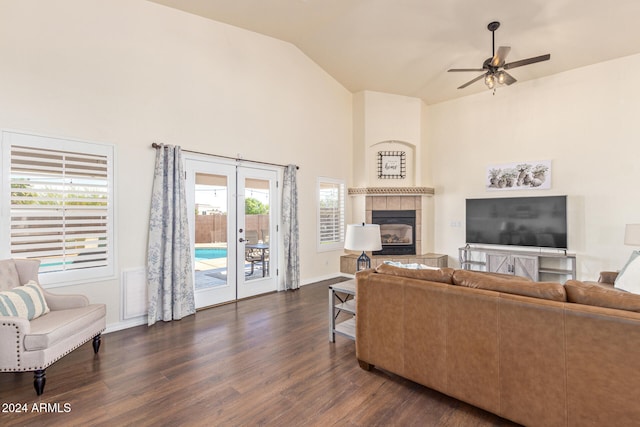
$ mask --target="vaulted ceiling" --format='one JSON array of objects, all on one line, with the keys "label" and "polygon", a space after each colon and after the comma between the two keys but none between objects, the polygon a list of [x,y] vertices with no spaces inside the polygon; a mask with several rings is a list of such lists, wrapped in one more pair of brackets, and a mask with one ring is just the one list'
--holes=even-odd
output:
[{"label": "vaulted ceiling", "polygon": [[481,80],[464,89],[456,88],[482,73],[447,73],[448,68],[481,68],[483,61],[492,55],[491,32],[487,30],[487,23],[500,20],[502,26],[495,32],[496,46],[511,46],[507,62],[550,53],[551,60],[510,70],[511,75],[521,82],[612,59],[640,53],[640,1],[634,0],[313,0],[149,0],[174,8],[280,39],[292,43],[352,92],[371,90],[420,98],[429,104],[488,90]]}]

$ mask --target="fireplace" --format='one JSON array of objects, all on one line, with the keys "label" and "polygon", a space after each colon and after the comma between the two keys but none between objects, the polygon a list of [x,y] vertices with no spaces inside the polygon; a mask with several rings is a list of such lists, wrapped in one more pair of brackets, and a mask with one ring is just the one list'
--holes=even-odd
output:
[{"label": "fireplace", "polygon": [[416,255],[416,210],[372,210],[372,224],[380,224],[380,230],[382,246],[382,250],[373,252],[374,255]]}]

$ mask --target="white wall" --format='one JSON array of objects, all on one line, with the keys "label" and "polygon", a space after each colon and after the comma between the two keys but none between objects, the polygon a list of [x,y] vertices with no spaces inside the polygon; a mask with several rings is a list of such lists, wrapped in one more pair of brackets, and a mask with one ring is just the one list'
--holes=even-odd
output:
[{"label": "white wall", "polygon": [[[457,265],[457,248],[464,244],[465,198],[474,197],[568,195],[569,250],[578,255],[578,278],[585,280],[596,280],[600,270],[621,269],[634,248],[623,245],[625,223],[640,223],[640,200],[637,196],[640,173],[637,163],[640,158],[640,82],[640,54],[498,89],[494,97],[490,91],[428,107],[424,125],[428,147],[423,153],[423,163],[428,165],[428,174],[435,187],[435,251],[450,255],[450,265]],[[541,191],[486,192],[484,185],[487,165],[552,159],[552,189]]]},{"label": "white wall", "polygon": [[[180,145],[185,149],[283,164],[294,163],[300,166],[299,180],[302,280],[306,282],[339,272],[339,252],[316,253],[315,187],[317,175],[348,180],[352,161],[352,95],[291,44],[141,0],[57,0],[53,2],[33,0],[0,1],[0,128],[115,144],[117,155],[116,173],[117,247],[118,272],[145,265],[149,205],[155,152],[150,146],[153,141]],[[108,304],[107,323],[112,326],[120,320],[120,285],[118,277],[102,283],[89,283],[54,290],[61,293],[84,293],[93,301]]]},{"label": "white wall", "polygon": [[[416,160],[420,157],[421,141],[421,114],[425,105],[420,99],[409,97],[372,91],[362,91],[354,95],[354,151],[353,186],[360,187],[407,187],[419,185],[421,164]],[[378,179],[377,162],[377,155],[378,151],[404,151],[406,155],[406,177],[402,179]]]}]

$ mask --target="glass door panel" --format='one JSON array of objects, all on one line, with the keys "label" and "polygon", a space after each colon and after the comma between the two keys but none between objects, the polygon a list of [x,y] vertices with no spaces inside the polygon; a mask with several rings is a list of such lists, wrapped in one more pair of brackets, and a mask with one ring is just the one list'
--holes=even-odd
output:
[{"label": "glass door panel", "polygon": [[240,298],[276,290],[276,272],[271,266],[277,266],[277,239],[271,239],[275,234],[274,219],[277,212],[276,181],[278,175],[275,171],[255,168],[239,167],[238,172],[238,207],[238,228],[239,232],[238,259],[238,294]]},{"label": "glass door panel", "polygon": [[228,189],[227,176],[202,173],[195,173],[195,217],[196,221],[195,234],[195,254],[196,288],[205,288],[222,286],[227,284],[227,271],[228,267],[227,248],[227,215],[228,209],[227,196]]},{"label": "glass door panel", "polygon": [[236,299],[235,268],[235,167],[200,161],[187,161],[188,181],[194,185],[187,185],[189,192],[193,215],[191,219],[194,262],[194,276],[196,308],[205,307]]},{"label": "glass door panel", "polygon": [[273,266],[277,266],[277,240],[276,236],[278,216],[278,199],[276,189],[277,170],[246,167],[197,159],[187,159],[185,163],[187,174],[187,195],[191,212],[189,220],[191,231],[193,250],[195,294],[196,307],[200,308],[277,290],[277,273]]}]

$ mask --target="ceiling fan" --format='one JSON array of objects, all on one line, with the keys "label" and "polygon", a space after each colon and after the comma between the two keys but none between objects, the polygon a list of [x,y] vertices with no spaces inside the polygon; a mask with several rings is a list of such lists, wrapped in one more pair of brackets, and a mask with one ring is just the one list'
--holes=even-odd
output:
[{"label": "ceiling fan", "polygon": [[483,72],[483,74],[458,87],[458,89],[463,89],[481,79],[484,78],[485,83],[489,89],[494,89],[496,84],[507,85],[511,85],[517,81],[515,78],[505,71],[510,69],[543,61],[550,60],[550,54],[543,55],[516,61],[509,63],[505,63],[506,58],[511,48],[506,46],[500,46],[496,53],[495,46],[495,31],[500,27],[500,22],[494,21],[487,25],[488,30],[492,32],[492,57],[485,60],[481,68],[448,69],[448,72]]}]

